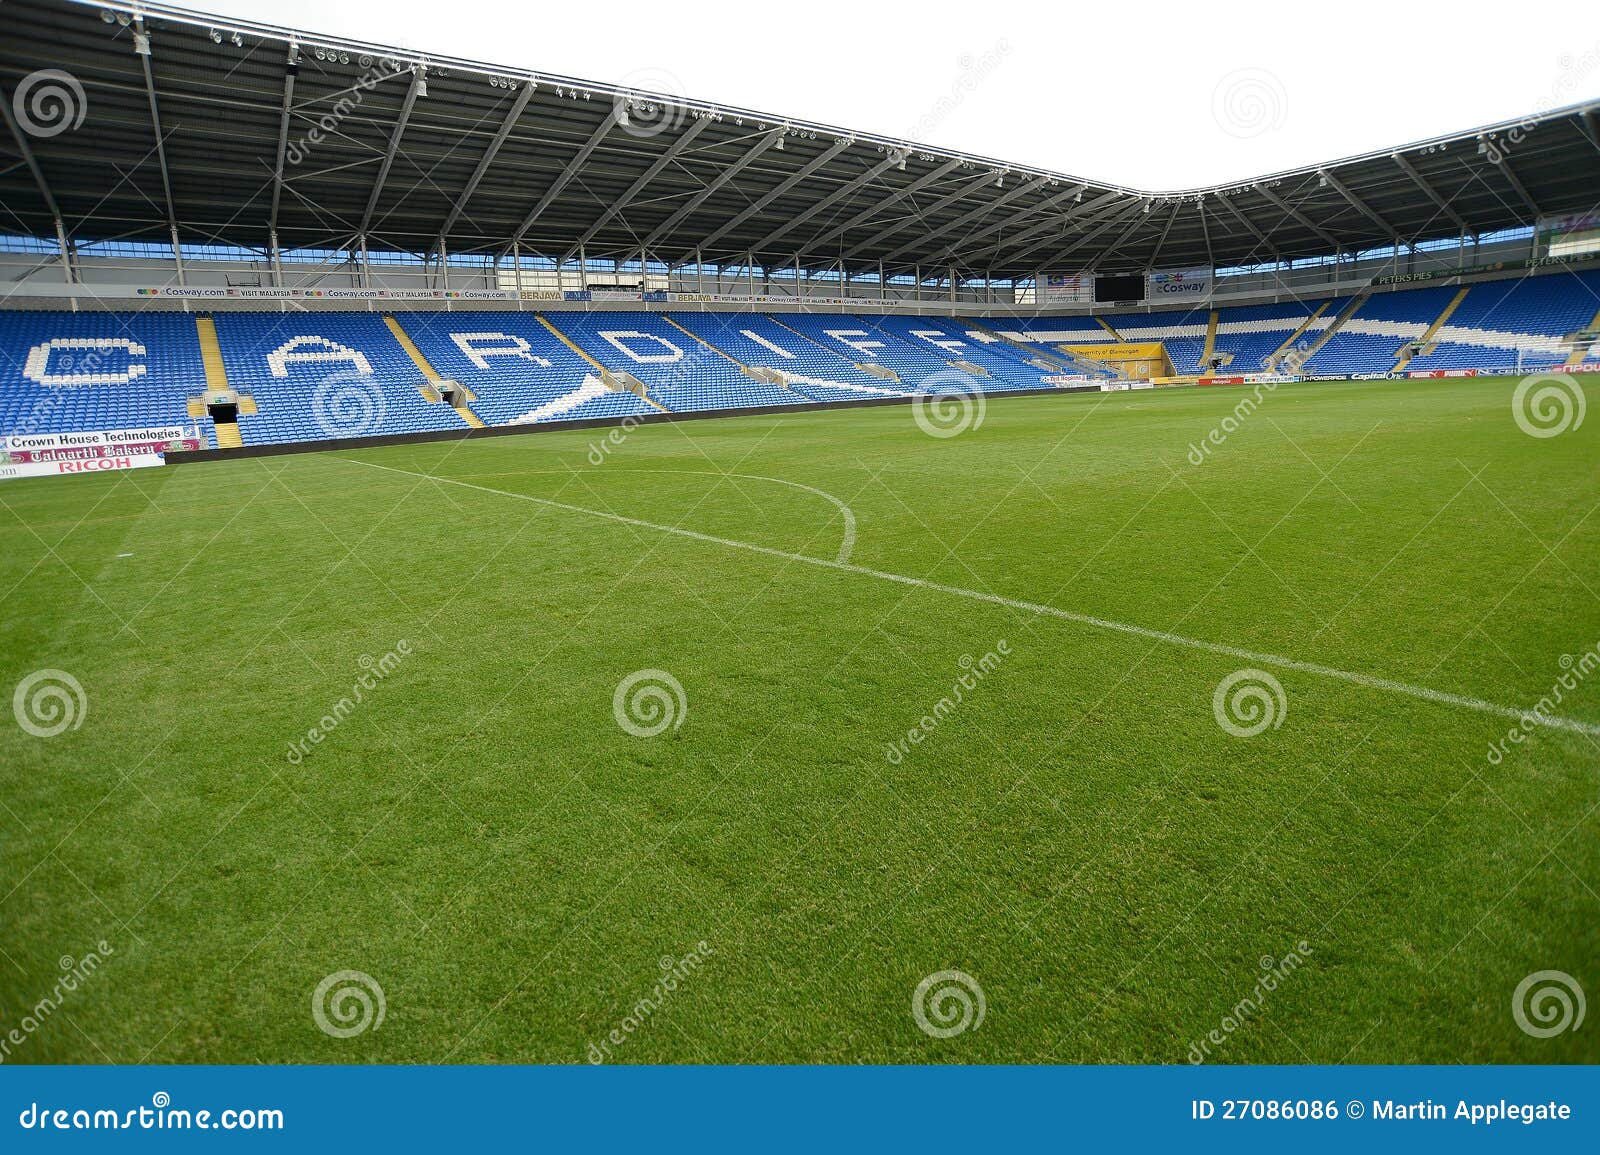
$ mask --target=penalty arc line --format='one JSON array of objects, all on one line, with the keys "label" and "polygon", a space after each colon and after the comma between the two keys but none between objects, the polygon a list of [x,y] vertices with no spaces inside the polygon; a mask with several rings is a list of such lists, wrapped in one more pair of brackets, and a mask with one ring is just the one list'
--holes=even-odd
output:
[{"label": "penalty arc line", "polygon": [[1017,610],[1093,628],[1233,658],[1253,664],[1304,673],[1521,722],[1528,725],[1600,738],[1600,724],[1510,707],[1477,698],[1283,656],[1219,643],[1000,595],[811,555],[806,555],[520,493],[373,463],[354,458],[345,459],[357,465],[535,503],[564,511],[831,570],[868,577]]}]

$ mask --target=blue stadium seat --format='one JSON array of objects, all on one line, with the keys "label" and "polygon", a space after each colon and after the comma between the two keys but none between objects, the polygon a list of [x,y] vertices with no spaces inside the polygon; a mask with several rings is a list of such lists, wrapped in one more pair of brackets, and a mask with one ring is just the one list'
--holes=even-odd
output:
[{"label": "blue stadium seat", "polygon": [[633,394],[600,386],[596,369],[546,327],[535,314],[520,312],[427,312],[404,313],[397,317],[410,338],[441,376],[459,381],[477,396],[469,407],[489,425],[641,415],[655,410]]},{"label": "blue stadium seat", "polygon": [[216,436],[209,420],[188,417],[188,399],[205,390],[205,374],[193,315],[163,312],[116,313],[0,311],[0,434],[91,431],[199,424],[212,446]]},{"label": "blue stadium seat", "polygon": [[231,386],[255,398],[258,413],[240,417],[239,428],[244,444],[256,445],[467,428],[465,420],[448,404],[426,401],[419,388],[425,378],[377,313],[318,313],[219,313],[215,319],[220,349]]}]

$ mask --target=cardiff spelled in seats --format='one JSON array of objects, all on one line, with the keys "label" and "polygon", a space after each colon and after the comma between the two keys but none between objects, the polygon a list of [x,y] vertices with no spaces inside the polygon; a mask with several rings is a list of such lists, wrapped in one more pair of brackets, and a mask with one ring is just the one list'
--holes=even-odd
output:
[{"label": "cardiff spelled in seats", "polygon": [[424,375],[376,313],[218,313],[215,318],[218,342],[231,387],[255,398],[257,413],[239,418],[239,431],[246,446],[467,428],[465,420],[448,404],[428,401],[423,394]]},{"label": "cardiff spelled in seats", "polygon": [[657,314],[640,312],[554,313],[547,318],[588,354],[611,371],[629,373],[645,385],[652,399],[671,411],[688,411],[793,404],[800,400],[789,390],[748,377],[733,360]]},{"label": "cardiff spelled in seats", "polygon": [[[222,312],[213,319],[228,384],[256,402],[239,417],[240,438],[249,445],[463,429],[469,424],[430,384],[429,375],[461,382],[472,396],[465,404],[485,424],[496,425],[826,402],[858,403],[935,390],[1001,392],[1050,386],[1065,376],[1104,376],[1109,371],[1073,357],[1073,348],[1121,341],[1163,343],[1178,373],[1198,373],[1212,315],[1204,308],[1103,314],[1111,330],[1095,316],[967,318],[832,313],[421,311],[395,314],[399,337],[381,314],[366,312]],[[1225,372],[1252,373],[1297,333],[1305,349],[1332,333],[1303,368],[1311,374],[1389,373],[1412,343],[1426,340],[1429,348],[1408,363],[1408,370],[1550,368],[1574,355],[1573,335],[1591,329],[1600,310],[1600,273],[1561,272],[1474,284],[1372,292],[1347,316],[1352,298],[1218,308],[1212,349]],[[214,423],[188,414],[208,383],[194,313],[0,311],[0,434],[69,432],[196,424],[215,446]]]},{"label": "cardiff spelled in seats", "polygon": [[528,312],[410,312],[396,317],[410,338],[441,377],[461,381],[477,398],[469,406],[486,424],[495,425],[636,415],[654,411],[650,405],[630,392],[612,390],[601,382],[597,368],[544,324],[537,315]]},{"label": "cardiff spelled in seats", "polygon": [[199,424],[212,446],[216,437],[209,421],[188,417],[188,399],[203,392],[206,382],[194,317],[178,313],[13,312],[0,312],[0,434],[91,431]]}]

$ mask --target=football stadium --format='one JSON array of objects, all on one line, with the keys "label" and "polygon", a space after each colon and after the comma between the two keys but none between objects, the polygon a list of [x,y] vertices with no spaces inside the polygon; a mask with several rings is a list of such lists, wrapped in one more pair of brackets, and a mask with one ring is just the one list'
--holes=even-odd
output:
[{"label": "football stadium", "polygon": [[0,41],[0,689],[0,1059],[6,1064],[1224,1064],[1595,1064],[1600,1040],[1585,1003],[1600,985],[1600,424],[1600,110],[1593,100],[1234,184],[1157,193],[715,102],[548,73],[536,45],[491,64],[146,4],[11,0]]}]

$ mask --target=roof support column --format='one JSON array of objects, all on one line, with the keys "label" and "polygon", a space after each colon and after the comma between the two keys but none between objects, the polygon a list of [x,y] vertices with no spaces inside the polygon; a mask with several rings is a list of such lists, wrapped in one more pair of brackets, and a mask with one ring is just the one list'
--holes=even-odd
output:
[{"label": "roof support column", "polygon": [[360,263],[360,284],[362,289],[371,290],[368,242],[365,234],[360,234],[359,239]]},{"label": "roof support column", "polygon": [[53,219],[60,253],[60,257],[66,283],[73,284],[78,280],[72,261],[71,250],[61,218],[57,216]]},{"label": "roof support column", "polygon": [[186,287],[186,281],[180,242],[175,225],[169,225],[169,232],[178,286]]},{"label": "roof support column", "polygon": [[[55,216],[54,221],[55,228],[65,280],[70,285],[76,283],[78,278],[73,266],[71,248],[62,222],[59,216]],[[71,310],[76,313],[79,309],[78,298],[74,296],[70,298]]]},{"label": "roof support column", "polygon": [[268,225],[269,231],[273,236],[272,247],[276,249],[275,231],[284,183],[284,169],[295,82],[298,71],[298,44],[292,37],[288,45],[282,105],[280,115],[279,129],[272,195]]},{"label": "roof support column", "polygon": [[273,286],[277,288],[283,288],[281,258],[278,237],[275,229],[269,233],[269,259]]},{"label": "roof support column", "polygon": [[426,65],[417,62],[413,67],[411,80],[399,114],[391,132],[386,152],[375,181],[371,189],[359,231],[364,234],[368,232],[376,209],[399,148],[400,143],[416,101],[426,90]]}]

